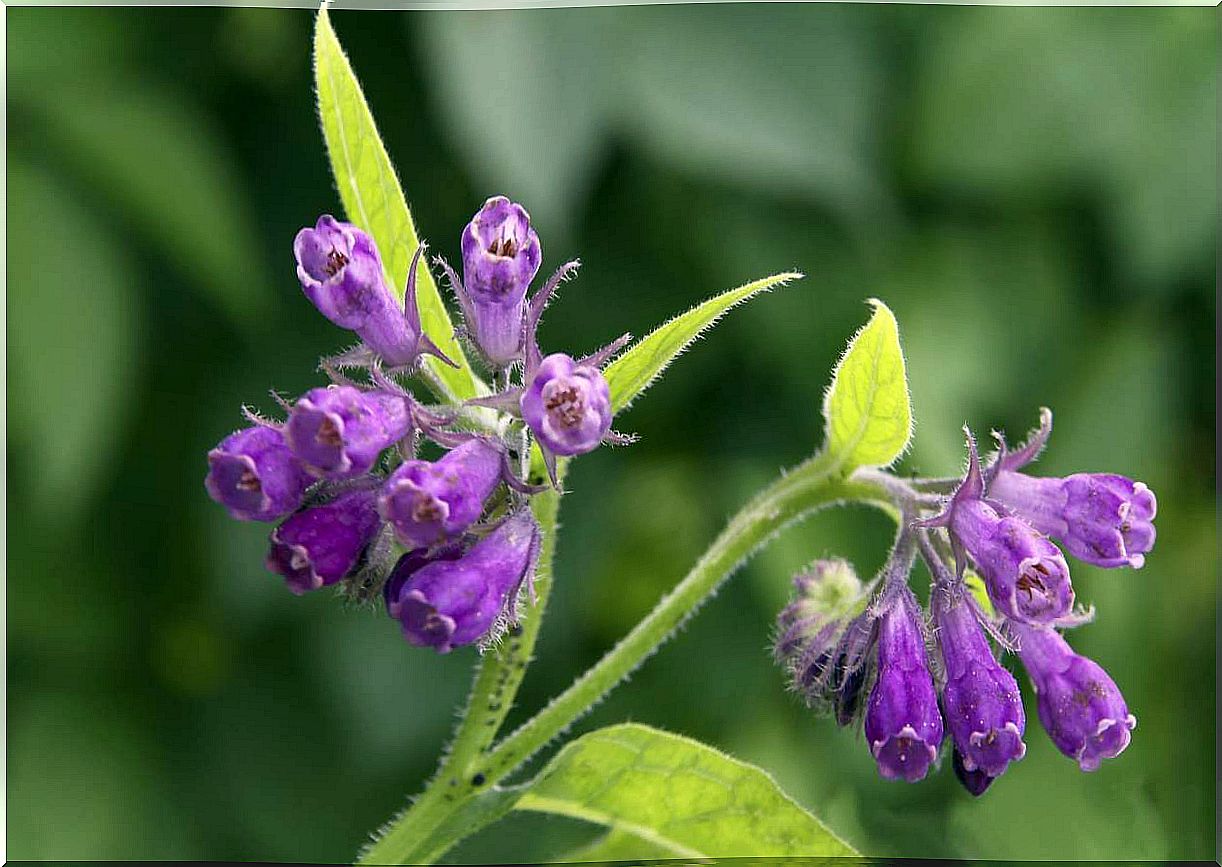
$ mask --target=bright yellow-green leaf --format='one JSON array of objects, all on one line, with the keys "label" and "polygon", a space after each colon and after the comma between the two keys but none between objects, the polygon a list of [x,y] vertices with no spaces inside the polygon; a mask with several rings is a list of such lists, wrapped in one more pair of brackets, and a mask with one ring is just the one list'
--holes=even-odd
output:
[{"label": "bright yellow-green leaf", "polygon": [[[694,740],[636,724],[623,724],[601,729],[569,743],[527,788],[515,808],[556,814],[600,824],[618,832],[614,842],[619,857],[653,857],[661,850],[682,858],[711,857],[841,856],[858,854],[790,798],[763,771]],[[633,838],[645,842],[638,852],[630,849]]]},{"label": "bright yellow-green leaf", "polygon": [[882,301],[870,299],[875,312],[869,322],[853,337],[835,370],[824,404],[828,450],[847,471],[862,466],[889,466],[904,452],[911,438],[912,414],[904,361],[895,316]]},{"label": "bright yellow-green leaf", "polygon": [[964,579],[967,587],[985,615],[994,620],[997,616],[985,584],[978,574],[971,570],[965,570]]},{"label": "bright yellow-green leaf", "polygon": [[656,380],[670,363],[733,307],[775,287],[804,276],[794,271],[767,277],[715,296],[663,324],[635,344],[608,366],[604,372],[611,391],[613,412],[620,412]]},{"label": "bright yellow-green leaf", "polygon": [[[382,255],[392,288],[402,298],[410,264],[419,242],[406,200],[359,84],[333,30],[325,5],[317,16],[314,46],[315,74],[319,113],[333,173],[348,219],[374,237]],[[475,375],[453,335],[453,328],[436,285],[423,260],[417,272],[418,299],[423,328],[448,356],[461,366],[455,370],[428,356],[425,363],[446,398],[465,399],[486,391]]]}]

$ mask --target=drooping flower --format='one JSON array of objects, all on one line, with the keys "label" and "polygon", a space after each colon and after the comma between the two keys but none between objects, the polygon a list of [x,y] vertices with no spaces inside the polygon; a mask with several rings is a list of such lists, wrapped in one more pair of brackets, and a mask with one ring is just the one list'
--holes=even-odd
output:
[{"label": "drooping flower", "polygon": [[1128,747],[1137,720],[1129,711],[1123,697],[1112,678],[1095,662],[1074,652],[1057,630],[1011,623],[1013,631],[1019,642],[1019,654],[1037,694],[1040,721],[1054,743],[1063,754],[1075,760],[1083,771],[1095,771],[1104,759],[1116,757]]},{"label": "drooping flower", "polygon": [[295,510],[299,505],[312,479],[289,449],[280,431],[267,426],[255,425],[230,435],[208,454],[209,471],[205,481],[206,490],[214,500],[227,508],[232,517],[241,520],[274,521]]},{"label": "drooping flower", "polygon": [[487,499],[503,476],[503,450],[485,438],[473,438],[448,452],[437,461],[409,460],[400,465],[386,482],[378,498],[378,509],[383,518],[391,524],[401,542],[407,546],[424,548],[462,533],[480,518]]},{"label": "drooping flower", "polygon": [[1075,599],[1067,564],[1059,549],[1045,537],[1020,518],[1007,514],[1005,509],[987,497],[974,439],[968,433],[969,467],[967,474],[943,515],[917,523],[923,527],[947,526],[950,532],[952,543],[962,559],[962,551],[976,564],[996,608],[1009,619],[1044,625],[1059,622],[1070,616]]},{"label": "drooping flower", "polygon": [[869,697],[865,718],[865,736],[883,778],[916,782],[923,778],[934,761],[943,738],[943,724],[919,622],[920,608],[906,584],[898,591],[879,619],[877,646],[877,679]]},{"label": "drooping flower", "polygon": [[945,720],[965,772],[980,772],[989,777],[997,777],[1005,771],[1009,763],[1025,756],[1026,747],[1022,740],[1025,724],[1021,695],[1015,679],[995,658],[980,624],[970,595],[960,588],[943,588],[934,591],[933,609],[946,680],[942,698]]},{"label": "drooping flower", "polygon": [[528,509],[521,509],[455,559],[452,551],[439,558],[430,558],[417,552],[408,552],[398,563],[388,585],[387,606],[390,615],[400,621],[404,635],[413,645],[433,647],[440,654],[487,638],[498,622],[515,618],[516,601],[521,586],[530,579],[538,546],[538,527]]},{"label": "drooping flower", "polygon": [[1003,450],[989,488],[989,496],[1011,509],[1040,532],[1059,540],[1070,554],[1083,561],[1107,568],[1123,566],[1141,568],[1157,537],[1153,523],[1157,508],[1156,495],[1144,484],[1116,474],[1080,473],[1061,478],[1039,478],[1018,471],[1038,454],[1051,433],[1052,413],[1045,408],[1041,413],[1041,426],[1024,446],[1011,454]]},{"label": "drooping flower", "polygon": [[290,590],[299,595],[340,581],[354,572],[381,526],[375,505],[375,492],[369,488],[342,493],[330,502],[304,509],[291,516],[271,533],[271,546],[266,562],[268,569],[283,576]]},{"label": "drooping flower", "polygon": [[381,257],[374,241],[369,235],[351,224],[338,221],[329,215],[322,215],[314,227],[300,230],[294,242],[298,276],[307,298],[334,324],[356,332],[368,350],[392,366],[403,367],[413,364],[421,354],[432,354],[453,365],[422,330],[416,298],[416,277],[419,260],[425,248],[423,244],[418,246],[409,269],[403,304],[398,303],[386,283]]},{"label": "drooping flower", "polygon": [[410,406],[403,396],[383,391],[363,391],[353,386],[334,385],[309,390],[291,409],[285,428],[285,439],[296,456],[316,476],[334,480],[353,478],[366,473],[373,467],[382,451],[403,438],[412,427]]}]

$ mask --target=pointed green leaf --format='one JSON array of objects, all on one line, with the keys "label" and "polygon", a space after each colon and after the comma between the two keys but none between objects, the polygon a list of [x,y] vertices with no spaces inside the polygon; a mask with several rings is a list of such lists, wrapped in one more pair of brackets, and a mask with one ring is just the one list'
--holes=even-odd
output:
[{"label": "pointed green leaf", "polygon": [[711,298],[667,322],[636,343],[607,367],[604,373],[610,387],[613,411],[618,413],[630,405],[633,400],[656,380],[670,363],[732,308],[772,288],[802,277],[801,273],[787,272],[760,279]]},{"label": "pointed green leaf", "polygon": [[[337,188],[349,220],[372,235],[385,261],[391,286],[402,297],[410,263],[418,245],[418,237],[404,195],[359,84],[333,30],[325,5],[317,16],[314,47],[315,75],[320,119]],[[422,261],[417,273],[418,298],[423,328],[447,355],[461,366],[453,369],[428,356],[424,361],[443,397],[465,399],[486,391],[476,377],[453,335],[453,328],[432,275]]]},{"label": "pointed green leaf", "polygon": [[833,374],[832,382],[825,397],[824,412],[827,428],[827,448],[841,466],[848,471],[860,466],[887,466],[897,460],[907,447],[911,437],[912,415],[904,361],[895,317],[884,303],[876,299],[869,299],[874,311],[872,318],[850,341]]},{"label": "pointed green leaf", "polygon": [[516,809],[558,814],[603,825],[622,833],[615,842],[622,857],[629,853],[624,835],[644,841],[646,845],[633,857],[647,857],[665,849],[672,857],[799,856],[838,856],[858,854],[779,789],[765,772],[691,739],[636,724],[623,724],[601,729],[567,744],[519,799]]}]

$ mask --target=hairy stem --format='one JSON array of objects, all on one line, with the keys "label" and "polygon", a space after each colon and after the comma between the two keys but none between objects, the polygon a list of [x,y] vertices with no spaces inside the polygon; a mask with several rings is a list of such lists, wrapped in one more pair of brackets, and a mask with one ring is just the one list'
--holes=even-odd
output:
[{"label": "hairy stem", "polygon": [[[535,600],[527,605],[520,626],[510,631],[498,645],[488,650],[478,664],[472,690],[447,753],[434,777],[409,809],[390,823],[382,835],[360,854],[359,864],[403,864],[431,860],[431,852],[423,851],[434,831],[450,816],[491,785],[492,780],[482,768],[486,754],[512,704],[531,658],[552,586],[554,554],[560,493],[552,489],[532,498],[531,507],[540,525],[542,539],[535,579]],[[558,474],[562,481],[567,461],[559,463]]]},{"label": "hairy stem", "polygon": [[[454,815],[484,812],[475,805],[500,792],[492,788],[582,716],[673,635],[723,581],[784,527],[833,503],[854,501],[875,505],[900,520],[893,493],[880,479],[846,477],[833,461],[821,454],[796,467],[758,494],[730,522],[689,573],[638,625],[597,663],[539,713],[489,751],[487,744],[506,713],[537,635],[540,611],[524,622],[517,649],[505,657],[487,656],[479,669],[471,701],[443,767],[411,809],[392,822],[383,836],[362,854],[362,864],[416,863],[437,858],[482,823],[452,822]],[[540,589],[540,610],[550,586],[550,558],[555,516],[554,507],[549,519],[535,507],[547,537],[544,561],[549,566],[547,586]],[[487,701],[503,681],[504,701],[494,711]]]}]

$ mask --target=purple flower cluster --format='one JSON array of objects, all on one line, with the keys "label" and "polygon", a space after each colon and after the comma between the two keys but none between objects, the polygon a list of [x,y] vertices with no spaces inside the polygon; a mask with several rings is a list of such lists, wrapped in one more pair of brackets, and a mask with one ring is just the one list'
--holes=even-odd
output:
[{"label": "purple flower cluster", "polygon": [[[554,485],[557,457],[589,453],[601,443],[630,440],[611,431],[611,392],[599,368],[627,342],[627,336],[580,361],[561,353],[543,356],[535,337],[542,310],[560,282],[576,270],[577,262],[566,263],[529,301],[526,294],[541,262],[541,246],[525,210],[501,196],[488,200],[462,233],[464,282],[441,260],[461,304],[469,346],[491,367],[501,392],[457,406],[426,407],[398,379],[415,372],[425,354],[454,364],[422,329],[415,286],[424,246],[415,251],[401,304],[388,284],[379,249],[367,232],[326,215],[298,233],[293,246],[302,292],[327,319],[359,337],[357,346],[320,364],[333,381],[281,405],[287,417],[280,423],[246,412],[251,425],[228,436],[208,454],[207,492],[237,520],[274,522],[266,564],[297,595],[336,584],[362,600],[380,595],[410,643],[442,651],[495,638],[500,626],[516,621],[519,591],[530,584],[541,534],[526,500],[546,487],[526,483],[532,443],[537,443]],[[490,424],[474,407],[489,407],[507,415]],[[365,370],[366,381],[350,380],[340,369]],[[441,449],[436,458],[421,457],[424,448]]]},{"label": "purple flower cluster", "polygon": [[[1026,752],[1024,708],[1017,680],[999,660],[992,644],[1014,653],[1027,671],[1036,696],[1039,720],[1058,749],[1088,772],[1124,752],[1136,723],[1114,681],[1097,663],[1074,652],[1061,632],[1088,621],[1091,615],[1075,612],[1069,566],[1054,539],[1078,559],[1101,567],[1141,567],[1154,542],[1155,495],[1144,485],[1113,474],[1077,474],[1062,478],[1036,478],[1020,471],[1040,453],[1051,432],[1051,413],[1043,410],[1040,427],[1021,448],[1010,452],[999,435],[999,453],[984,467],[968,434],[969,471],[946,500],[921,492],[922,479],[910,483],[889,477],[904,516],[899,539],[888,565],[870,587],[863,587],[843,560],[819,563],[795,580],[795,596],[779,616],[776,652],[794,687],[816,709],[833,709],[841,726],[856,722],[863,704],[866,741],[883,777],[916,782],[936,763],[947,733],[955,775],[971,794],[978,796]],[[927,616],[907,584],[917,550],[933,576]],[[921,510],[940,505],[937,515],[921,518]]]}]

